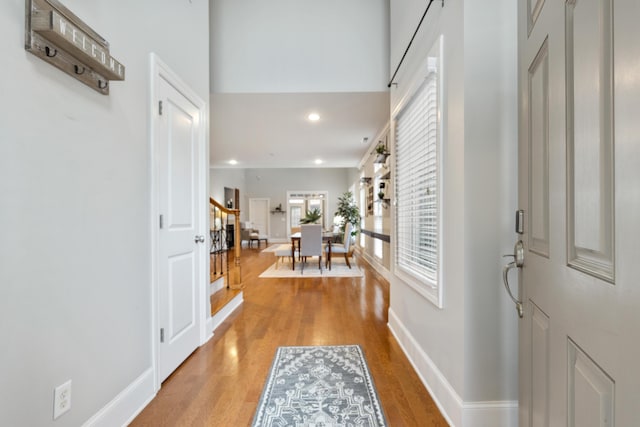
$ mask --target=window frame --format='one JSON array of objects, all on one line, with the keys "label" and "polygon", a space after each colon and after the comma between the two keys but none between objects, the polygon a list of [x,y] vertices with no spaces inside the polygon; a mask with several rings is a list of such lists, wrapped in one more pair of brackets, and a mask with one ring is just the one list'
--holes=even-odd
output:
[{"label": "window frame", "polygon": [[[310,204],[319,202],[322,215],[320,223],[325,230],[327,227],[328,221],[327,216],[331,214],[328,213],[329,192],[325,190],[312,191],[302,190],[295,191],[287,190],[286,195],[286,207],[287,213],[286,217],[287,229],[287,235],[290,236],[291,227],[298,226],[300,225],[293,225],[291,207],[301,207],[300,219],[306,216],[306,212],[310,209]],[[296,203],[292,203],[292,199],[296,199]]]},{"label": "window frame", "polygon": [[394,255],[393,270],[397,277],[439,308],[443,308],[443,261],[444,185],[443,179],[444,149],[444,119],[443,114],[445,102],[443,87],[443,37],[439,36],[434,43],[412,88],[406,94],[393,115],[392,124],[393,148],[396,153],[393,157],[394,161],[394,190],[397,198],[399,194],[398,188],[397,127],[399,117],[410,107],[431,76],[435,73],[436,103],[436,138],[435,145],[436,159],[435,163],[436,177],[436,240],[436,264],[435,279],[431,279],[408,269],[400,264],[398,255],[399,251],[399,225],[398,204],[394,208],[394,218],[393,223],[395,230],[393,247]]}]

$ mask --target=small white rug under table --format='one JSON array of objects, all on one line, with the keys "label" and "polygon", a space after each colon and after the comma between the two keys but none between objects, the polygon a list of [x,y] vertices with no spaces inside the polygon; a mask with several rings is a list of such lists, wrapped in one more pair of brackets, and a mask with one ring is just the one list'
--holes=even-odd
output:
[{"label": "small white rug under table", "polygon": [[277,269],[275,263],[272,265],[259,276],[261,278],[275,278],[326,277],[363,277],[363,271],[356,264],[354,259],[351,259],[351,268],[349,268],[345,262],[344,258],[334,257],[332,261],[332,266],[331,270],[325,267],[323,259],[322,264],[322,269],[318,269],[318,263],[317,258],[309,259],[302,270],[301,263],[296,261],[295,266],[295,270],[293,270],[289,258],[283,258],[283,262],[279,263]]},{"label": "small white rug under table", "polygon": [[262,253],[275,252],[282,244],[280,243],[276,243],[278,244],[274,244],[266,248],[261,251]]}]

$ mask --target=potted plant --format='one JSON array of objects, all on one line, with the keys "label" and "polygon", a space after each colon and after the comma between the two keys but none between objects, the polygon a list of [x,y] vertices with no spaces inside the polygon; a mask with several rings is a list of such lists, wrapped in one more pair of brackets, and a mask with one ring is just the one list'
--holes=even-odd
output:
[{"label": "potted plant", "polygon": [[305,217],[301,218],[300,221],[301,224],[313,224],[318,223],[322,215],[319,208],[315,208],[310,211],[307,211]]},{"label": "potted plant", "polygon": [[377,154],[375,161],[375,163],[385,163],[386,160],[390,154],[385,144],[381,142],[376,146],[375,150]]},{"label": "potted plant", "polygon": [[347,223],[351,223],[353,226],[351,234],[352,236],[356,236],[360,224],[361,218],[359,209],[355,202],[353,195],[349,190],[341,195],[338,199],[337,209],[334,216],[341,218],[340,230],[344,232]]},{"label": "potted plant", "polygon": [[376,147],[376,150],[377,154],[388,154],[386,147],[383,143],[380,142]]},{"label": "potted plant", "polygon": [[386,194],[382,191],[379,191],[378,194],[379,199],[382,200],[384,199],[385,195]]}]

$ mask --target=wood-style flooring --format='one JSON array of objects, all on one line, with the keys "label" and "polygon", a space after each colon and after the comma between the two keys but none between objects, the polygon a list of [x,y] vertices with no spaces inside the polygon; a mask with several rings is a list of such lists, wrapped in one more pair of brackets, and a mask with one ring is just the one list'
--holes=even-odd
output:
[{"label": "wood-style flooring", "polygon": [[258,275],[275,261],[274,253],[261,253],[261,249],[243,249],[241,262],[245,301],[215,332],[215,336],[190,356],[163,384],[155,399],[132,422],[131,426],[210,426],[233,427],[250,426],[255,411],[276,350],[278,346],[359,344],[363,349],[389,425],[393,427],[409,426],[413,427],[448,426],[386,325],[389,301],[389,283],[358,257],[357,263],[365,272],[364,278],[259,279]]}]

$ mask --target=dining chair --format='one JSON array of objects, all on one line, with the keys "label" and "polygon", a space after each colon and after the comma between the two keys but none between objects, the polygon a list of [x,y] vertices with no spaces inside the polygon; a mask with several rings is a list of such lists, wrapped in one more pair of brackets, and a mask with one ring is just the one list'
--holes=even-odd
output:
[{"label": "dining chair", "polygon": [[329,250],[331,254],[344,254],[345,260],[349,268],[351,269],[349,258],[350,247],[352,238],[351,234],[353,227],[352,223],[347,223],[345,227],[345,232],[343,237],[343,241],[341,244],[335,243],[329,243],[326,247],[327,254],[326,263],[329,269],[331,269],[331,256],[329,256]]},{"label": "dining chair", "polygon": [[299,254],[302,259],[301,267],[302,273],[306,262],[306,257],[313,256],[318,256],[318,266],[321,271],[321,262],[323,253],[322,240],[322,226],[318,224],[305,224],[301,226],[300,250]]}]

